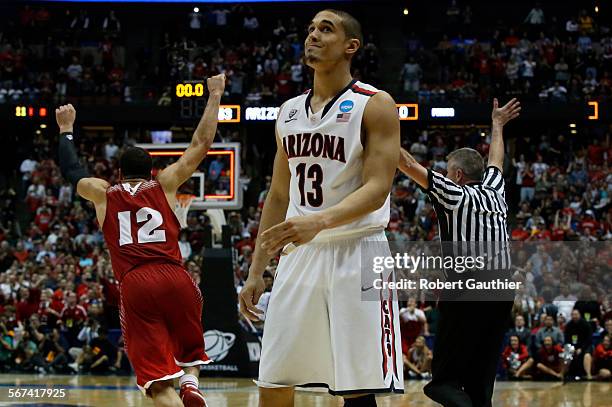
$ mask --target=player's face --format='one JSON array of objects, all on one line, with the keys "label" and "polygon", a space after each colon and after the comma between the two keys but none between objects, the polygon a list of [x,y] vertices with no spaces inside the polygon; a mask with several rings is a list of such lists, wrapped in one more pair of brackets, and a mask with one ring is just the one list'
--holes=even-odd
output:
[{"label": "player's face", "polygon": [[308,34],[306,38],[304,46],[305,50],[305,60],[306,64],[314,69],[321,68],[326,65],[340,61],[347,58],[346,50],[350,45],[351,41],[347,39],[339,17],[332,13],[323,11],[317,14],[308,27]]}]

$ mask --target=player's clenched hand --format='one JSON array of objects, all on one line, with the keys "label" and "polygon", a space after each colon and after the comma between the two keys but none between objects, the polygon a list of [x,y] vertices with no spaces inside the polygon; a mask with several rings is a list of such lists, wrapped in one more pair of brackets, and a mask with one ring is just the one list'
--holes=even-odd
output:
[{"label": "player's clenched hand", "polygon": [[60,132],[72,132],[76,116],[76,109],[70,104],[66,104],[68,105],[63,105],[56,109],[56,120],[60,129]]},{"label": "player's clenched hand", "polygon": [[263,232],[259,238],[261,239],[261,247],[270,255],[274,255],[280,250],[288,244],[292,242],[296,246],[307,243],[313,239],[323,228],[323,223],[318,215],[308,215],[289,218],[285,221]]},{"label": "player's clenched hand", "polygon": [[519,116],[521,108],[520,103],[516,98],[514,98],[501,108],[498,107],[498,99],[494,98],[493,104],[492,117],[493,123],[498,125],[503,126],[508,122],[513,119]]},{"label": "player's clenched hand", "polygon": [[224,92],[225,84],[225,74],[220,74],[214,76],[207,79],[207,86],[210,94],[213,95],[222,96]]},{"label": "player's clenched hand", "polygon": [[239,295],[240,312],[247,318],[253,321],[258,321],[262,312],[259,308],[255,307],[265,290],[265,283],[262,276],[256,277],[254,273],[250,273]]}]

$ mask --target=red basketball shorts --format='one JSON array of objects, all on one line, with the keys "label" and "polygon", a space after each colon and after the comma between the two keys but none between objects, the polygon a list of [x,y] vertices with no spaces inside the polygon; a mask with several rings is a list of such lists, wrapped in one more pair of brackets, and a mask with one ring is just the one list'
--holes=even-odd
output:
[{"label": "red basketball shorts", "polygon": [[169,264],[153,264],[140,267],[129,272],[124,278],[120,285],[121,301],[121,325],[125,343],[125,350],[136,374],[138,387],[147,394],[152,383],[179,377],[184,374],[182,367],[195,366],[210,363],[209,359],[205,353],[202,322],[202,294],[189,274],[180,266]]}]

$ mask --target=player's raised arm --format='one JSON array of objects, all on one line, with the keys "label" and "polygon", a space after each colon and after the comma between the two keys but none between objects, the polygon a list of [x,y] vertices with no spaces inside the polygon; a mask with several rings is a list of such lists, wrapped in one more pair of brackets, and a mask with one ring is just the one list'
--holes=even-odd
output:
[{"label": "player's raised arm", "polygon": [[70,182],[75,187],[78,194],[85,199],[97,203],[104,201],[109,183],[103,179],[90,177],[87,170],[80,162],[74,142],[74,132],[73,128],[76,117],[76,110],[71,104],[61,106],[56,109],[56,120],[60,129],[59,150],[59,164],[62,176]]},{"label": "player's raised arm", "polygon": [[216,133],[218,121],[218,114],[220,102],[225,86],[225,74],[220,74],[207,79],[207,84],[209,92],[208,102],[203,115],[192,137],[192,141],[178,161],[169,166],[159,173],[157,178],[166,193],[175,193],[178,187],[188,180],[196,170],[206,155],[213,142]]},{"label": "player's raised arm", "polygon": [[413,180],[423,188],[427,190],[429,185],[428,178],[428,172],[426,168],[416,161],[416,159],[405,149],[401,148],[398,169]]},{"label": "player's raised arm", "polygon": [[520,103],[516,98],[510,100],[507,104],[500,108],[498,106],[498,101],[496,97],[493,102],[492,119],[492,137],[491,144],[489,149],[488,166],[493,166],[499,169],[503,172],[504,151],[503,130],[504,125],[511,120],[519,116],[521,108]]},{"label": "player's raised arm", "polygon": [[[260,223],[259,230],[264,231],[284,221],[289,203],[289,188],[291,176],[289,168],[288,158],[283,148],[280,138],[277,133],[276,137],[277,145],[277,150],[274,161],[274,165],[271,185],[267,195],[263,208]],[[264,291],[265,287],[262,275],[272,256],[261,247],[261,243],[262,239],[257,239],[254,253],[247,280],[240,294],[239,300],[241,312],[248,318],[252,320],[257,320],[257,314],[262,313],[259,309],[255,307]]]}]

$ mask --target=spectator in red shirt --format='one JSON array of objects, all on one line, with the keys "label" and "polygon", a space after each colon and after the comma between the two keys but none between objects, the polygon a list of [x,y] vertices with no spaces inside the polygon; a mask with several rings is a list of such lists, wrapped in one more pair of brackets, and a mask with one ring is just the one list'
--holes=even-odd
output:
[{"label": "spectator in red shirt", "polygon": [[71,347],[77,345],[77,337],[83,323],[87,318],[87,311],[82,306],[77,304],[77,294],[71,291],[67,296],[67,303],[61,313],[61,319],[63,326],[63,330],[66,334],[66,338],[69,342]]},{"label": "spectator in red shirt", "polygon": [[38,227],[42,233],[47,234],[49,230],[50,224],[52,220],[53,216],[50,209],[46,207],[42,207],[38,212],[35,218],[35,223]]},{"label": "spectator in red shirt", "polygon": [[66,327],[70,328],[77,322],[83,321],[87,318],[87,314],[85,309],[81,306],[77,304],[77,295],[73,292],[69,292],[67,296],[67,303],[61,313],[61,317],[62,321]]},{"label": "spectator in red shirt", "polygon": [[571,214],[563,213],[561,211],[557,211],[555,215],[554,224],[552,232],[551,240],[556,241],[560,241],[565,240],[566,235],[571,226]]},{"label": "spectator in red shirt", "polygon": [[41,299],[37,313],[39,314],[40,318],[41,326],[41,330],[45,333],[47,333],[58,324],[57,323],[61,315],[60,312],[63,307],[62,303],[59,311],[53,308],[53,301],[52,303],[53,291],[50,289],[46,289],[41,292]]},{"label": "spectator in red shirt", "polygon": [[38,310],[40,299],[40,290],[37,288],[31,288],[29,289],[24,287],[20,289],[20,294],[21,300],[17,303],[16,310],[16,317],[17,321],[22,321],[24,322],[28,320],[32,314],[35,314]]},{"label": "spectator in red shirt", "polygon": [[510,378],[516,378],[525,377],[533,365],[534,361],[529,355],[527,348],[524,344],[520,343],[520,339],[516,334],[509,337],[509,344],[502,353],[502,363],[504,368],[507,372],[507,376]]},{"label": "spectator in red shirt", "polygon": [[276,91],[279,99],[283,100],[290,96],[293,91],[291,81],[291,76],[287,67],[284,67],[283,69],[276,78]]},{"label": "spectator in red shirt", "polygon": [[594,365],[597,378],[604,380],[609,379],[612,375],[612,355],[611,336],[608,334],[603,337],[602,342],[596,347],[593,355],[594,359]]},{"label": "spectator in red shirt", "polygon": [[57,312],[61,317],[61,313],[65,307],[62,289],[58,289],[53,293],[51,301],[50,308]]},{"label": "spectator in red shirt", "polygon": [[520,198],[523,202],[527,201],[527,202],[531,201],[534,197],[535,193],[535,175],[532,169],[531,163],[527,163],[526,168],[521,172],[522,180],[520,194]]},{"label": "spectator in red shirt", "polygon": [[538,362],[536,366],[538,373],[543,377],[553,377],[559,379],[563,379],[566,367],[559,356],[563,351],[562,347],[559,344],[553,345],[553,341],[552,337],[548,336],[544,338],[543,345],[538,353]]},{"label": "spectator in red shirt", "polygon": [[412,378],[429,379],[431,374],[431,363],[433,356],[431,350],[427,347],[424,336],[418,336],[415,341],[406,354],[403,354],[404,367],[408,374],[408,377]]},{"label": "spectator in red shirt", "polygon": [[596,165],[603,165],[605,148],[601,144],[599,139],[595,139],[591,145],[589,145],[587,154],[589,162]]},{"label": "spectator in red shirt", "polygon": [[416,299],[414,298],[409,298],[408,303],[406,308],[402,308],[399,313],[400,323],[400,328],[402,340],[402,350],[405,355],[418,336],[423,335],[429,335],[426,317],[423,311],[417,308]]},{"label": "spectator in red shirt", "polygon": [[599,224],[595,218],[594,212],[593,211],[589,209],[590,210],[586,210],[582,220],[580,223],[580,230],[584,232],[587,228],[592,231],[596,230],[599,228]]},{"label": "spectator in red shirt", "polygon": [[26,261],[29,256],[29,252],[26,250],[22,241],[18,241],[16,245],[16,249],[14,250],[13,254],[18,261],[22,264]]},{"label": "spectator in red shirt", "polygon": [[527,240],[530,236],[531,234],[529,230],[525,227],[525,221],[522,219],[517,219],[517,226],[516,228],[512,230],[511,237],[512,241],[523,241]]}]

